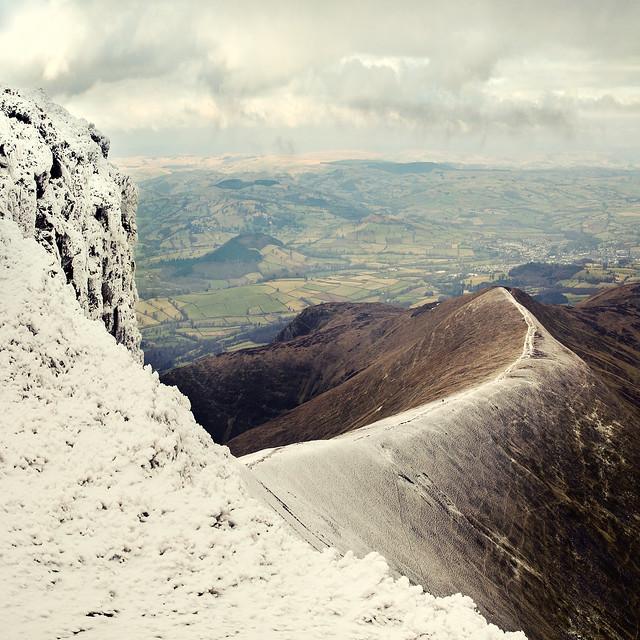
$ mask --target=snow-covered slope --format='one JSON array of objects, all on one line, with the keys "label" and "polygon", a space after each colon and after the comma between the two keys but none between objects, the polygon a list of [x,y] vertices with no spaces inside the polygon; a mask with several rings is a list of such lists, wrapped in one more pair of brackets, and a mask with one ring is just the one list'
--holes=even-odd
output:
[{"label": "snow-covered slope", "polygon": [[149,368],[143,369],[127,349],[117,344],[101,323],[86,318],[55,258],[31,238],[24,238],[15,222],[0,219],[0,561],[0,635],[4,640],[59,638],[339,638],[501,638],[507,636],[476,613],[470,599],[459,595],[438,600],[403,579],[391,579],[385,561],[375,553],[361,560],[332,551],[320,553],[292,534],[285,524],[250,498],[236,461],[194,422],[185,399],[174,389],[163,386]]},{"label": "snow-covered slope", "polygon": [[327,545],[364,554],[374,549],[386,557],[392,569],[439,595],[461,591],[471,594],[483,613],[504,628],[523,628],[531,638],[616,637],[633,626],[636,575],[625,575],[626,558],[637,532],[637,515],[625,513],[623,489],[636,472],[625,458],[624,433],[635,431],[634,425],[620,423],[615,400],[582,360],[551,337],[538,321],[504,289],[492,289],[475,300],[477,304],[493,304],[504,296],[512,300],[511,313],[523,316],[522,353],[496,380],[327,441],[306,442],[259,452],[241,458],[256,481],[253,493],[260,495],[318,549]]},{"label": "snow-covered slope", "polygon": [[137,190],[133,182],[107,161],[109,141],[90,124],[74,118],[40,91],[20,91],[0,85],[0,218],[15,219],[25,236],[33,237],[50,251],[75,289],[78,300],[88,317],[102,320],[109,332],[141,358],[139,333],[134,310],[137,298],[131,245],[136,237],[135,214],[137,203]]},{"label": "snow-covered slope", "polygon": [[0,99],[0,456],[0,636],[3,640],[65,638],[363,638],[501,638],[505,635],[478,615],[471,601],[459,595],[438,600],[403,579],[391,579],[385,561],[375,553],[362,560],[332,551],[318,553],[250,497],[241,476],[241,466],[194,422],[186,399],[139,364],[131,242],[135,237],[135,188],[106,162],[109,142],[89,124],[74,119],[42,95],[1,88]]}]

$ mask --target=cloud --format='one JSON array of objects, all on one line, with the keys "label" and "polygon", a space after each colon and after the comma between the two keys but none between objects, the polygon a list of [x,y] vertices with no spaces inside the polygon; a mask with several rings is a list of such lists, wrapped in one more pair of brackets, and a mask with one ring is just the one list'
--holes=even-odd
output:
[{"label": "cloud", "polygon": [[[364,0],[315,2],[300,0],[259,1],[157,0],[26,0],[21,3],[0,2],[0,67],[5,69],[5,81],[44,87],[54,98],[107,131],[202,129],[289,130],[294,138],[296,129],[343,127],[429,132],[451,135],[515,135],[580,131],[596,113],[606,118],[605,100],[624,106],[640,101],[640,41],[637,37],[640,7],[636,0],[568,0],[562,3],[549,0],[435,0],[431,2]],[[636,108],[617,108],[638,126]]]},{"label": "cloud", "polygon": [[622,101],[609,94],[605,94],[598,98],[589,100],[584,100],[581,105],[582,110],[596,113],[615,114],[623,115],[626,114],[636,114],[640,115],[640,99],[626,101]]}]

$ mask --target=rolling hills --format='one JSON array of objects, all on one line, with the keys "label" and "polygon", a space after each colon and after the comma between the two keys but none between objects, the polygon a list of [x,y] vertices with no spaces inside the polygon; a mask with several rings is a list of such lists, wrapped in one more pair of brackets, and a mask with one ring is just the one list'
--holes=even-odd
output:
[{"label": "rolling hills", "polygon": [[[576,303],[601,287],[640,281],[640,203],[638,169],[566,166],[510,167],[391,161],[351,153],[351,157],[324,156],[279,158],[155,159],[126,165],[140,176],[139,239],[136,251],[136,281],[142,300],[137,308],[146,360],[160,372],[207,354],[264,343],[306,306],[327,302],[382,302],[399,306],[416,306],[495,284],[518,287],[547,301]],[[201,257],[246,234],[266,234],[282,244],[259,250],[262,260],[225,266],[197,263]],[[243,304],[229,304],[230,296]],[[267,339],[264,328],[273,328]],[[250,333],[260,327],[260,336]]]}]

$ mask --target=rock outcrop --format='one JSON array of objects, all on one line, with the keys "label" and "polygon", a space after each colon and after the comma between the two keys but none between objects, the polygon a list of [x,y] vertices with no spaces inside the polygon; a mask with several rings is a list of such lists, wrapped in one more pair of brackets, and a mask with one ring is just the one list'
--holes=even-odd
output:
[{"label": "rock outcrop", "polygon": [[33,237],[55,256],[85,313],[91,319],[102,320],[111,334],[141,359],[140,337],[135,318],[136,291],[132,245],[136,238],[135,214],[137,205],[137,190],[133,182],[107,161],[109,142],[93,125],[73,117],[61,107],[51,102],[43,92],[17,90],[0,85],[0,217],[15,220],[24,235]]}]

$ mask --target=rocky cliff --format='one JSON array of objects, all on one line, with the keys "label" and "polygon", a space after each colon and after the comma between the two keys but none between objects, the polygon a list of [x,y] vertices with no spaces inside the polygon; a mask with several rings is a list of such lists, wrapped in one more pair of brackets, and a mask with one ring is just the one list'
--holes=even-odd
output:
[{"label": "rocky cliff", "polygon": [[51,102],[44,93],[17,90],[0,85],[0,217],[15,220],[24,235],[33,237],[51,253],[63,270],[88,318],[103,321],[110,334],[141,358],[140,341],[134,310],[137,299],[132,252],[132,245],[136,238],[135,213],[137,205],[137,190],[132,181],[108,162],[109,141],[93,125],[73,117],[65,110]]}]

